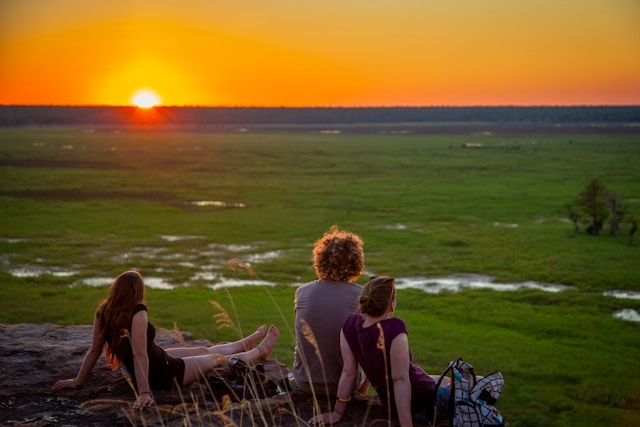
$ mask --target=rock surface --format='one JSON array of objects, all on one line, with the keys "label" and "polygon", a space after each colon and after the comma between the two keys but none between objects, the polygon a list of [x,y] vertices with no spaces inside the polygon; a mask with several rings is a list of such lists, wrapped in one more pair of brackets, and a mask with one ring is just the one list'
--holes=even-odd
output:
[{"label": "rock surface", "polygon": [[[114,426],[138,425],[171,427],[187,425],[222,426],[303,426],[314,413],[314,399],[298,390],[266,398],[237,400],[230,399],[230,394],[215,392],[204,382],[175,390],[154,392],[156,406],[142,410],[133,410],[134,393],[123,372],[110,370],[102,355],[90,376],[81,389],[54,391],[51,387],[56,380],[75,377],[91,339],[91,326],[60,326],[52,324],[0,324],[0,424],[4,426]],[[362,396],[353,400],[339,426],[366,425],[390,425],[376,397]],[[210,341],[194,339],[188,332],[159,330],[155,342],[164,347],[212,345]],[[288,373],[286,366],[270,358],[264,364],[266,377],[280,383]],[[318,406],[324,411],[329,407],[325,399],[319,398]],[[217,374],[228,378],[230,371],[226,368]]]}]

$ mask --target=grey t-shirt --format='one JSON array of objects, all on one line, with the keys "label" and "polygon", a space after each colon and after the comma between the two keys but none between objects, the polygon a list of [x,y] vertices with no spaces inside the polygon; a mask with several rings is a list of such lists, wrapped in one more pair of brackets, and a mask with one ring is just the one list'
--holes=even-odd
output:
[{"label": "grey t-shirt", "polygon": [[[351,282],[340,282],[321,279],[300,286],[295,293],[294,309],[296,313],[295,325],[296,329],[296,344],[294,356],[293,374],[297,381],[312,382],[316,384],[338,384],[343,364],[340,348],[340,331],[348,316],[357,312],[361,286]],[[312,332],[315,345],[310,339],[306,338],[302,327],[305,322]],[[305,368],[304,359],[308,368],[309,376]],[[321,356],[321,361],[317,355],[318,351]]]}]

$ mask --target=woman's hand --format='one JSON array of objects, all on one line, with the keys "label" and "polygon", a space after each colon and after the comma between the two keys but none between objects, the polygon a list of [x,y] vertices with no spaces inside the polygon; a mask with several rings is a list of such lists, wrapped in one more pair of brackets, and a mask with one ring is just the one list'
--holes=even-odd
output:
[{"label": "woman's hand", "polygon": [[316,416],[312,418],[307,422],[310,424],[333,424],[337,423],[341,420],[342,416],[334,411],[330,413],[324,413]]},{"label": "woman's hand", "polygon": [[80,385],[78,383],[75,378],[71,379],[60,380],[58,381],[51,387],[55,390],[59,390],[67,388],[71,388],[74,389],[79,388]]},{"label": "woman's hand", "polygon": [[151,406],[153,403],[153,399],[150,393],[148,392],[144,392],[140,394],[136,400],[133,405],[133,409],[137,409]]}]

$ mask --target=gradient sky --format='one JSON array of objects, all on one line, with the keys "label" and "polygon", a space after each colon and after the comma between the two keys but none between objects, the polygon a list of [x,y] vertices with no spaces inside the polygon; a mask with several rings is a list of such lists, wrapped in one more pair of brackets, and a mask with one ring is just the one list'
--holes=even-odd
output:
[{"label": "gradient sky", "polygon": [[0,104],[95,105],[128,105],[132,94],[143,87],[156,91],[165,105],[284,106],[598,105],[640,105],[640,0],[196,0],[0,0]]}]

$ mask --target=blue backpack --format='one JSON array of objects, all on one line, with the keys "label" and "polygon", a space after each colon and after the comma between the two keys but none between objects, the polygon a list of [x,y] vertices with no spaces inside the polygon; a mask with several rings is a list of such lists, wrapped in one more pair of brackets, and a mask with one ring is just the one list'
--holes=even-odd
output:
[{"label": "blue backpack", "polygon": [[447,414],[437,414],[438,404],[434,413],[434,426],[436,419],[448,419],[449,427],[467,427],[506,426],[501,413],[494,407],[504,387],[504,380],[502,374],[498,371],[477,380],[473,366],[466,362],[461,357],[451,362],[443,372],[436,386],[436,396],[443,380],[447,375],[450,379],[450,385]]}]

